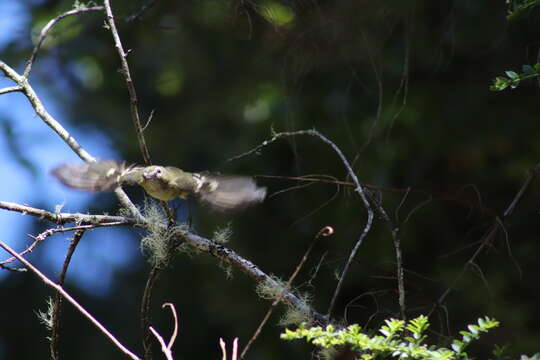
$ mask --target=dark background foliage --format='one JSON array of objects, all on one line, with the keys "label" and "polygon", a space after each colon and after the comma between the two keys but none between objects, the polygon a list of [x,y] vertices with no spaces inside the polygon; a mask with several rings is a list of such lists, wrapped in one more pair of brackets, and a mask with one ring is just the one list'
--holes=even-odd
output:
[{"label": "dark background foliage", "polygon": [[[507,23],[504,1],[269,1],[191,0],[183,1],[159,1],[138,20],[124,21],[146,2],[114,1],[113,5],[139,97],[143,118],[156,111],[145,133],[153,161],[194,171],[209,170],[240,174],[294,176],[323,173],[346,181],[346,170],[330,147],[311,137],[288,138],[265,148],[260,154],[227,163],[228,158],[250,149],[271,136],[271,132],[315,128],[335,142],[350,159],[361,182],[384,187],[379,195],[388,213],[396,217],[401,229],[409,317],[428,312],[447,287],[453,290],[432,318],[434,339],[452,335],[484,314],[500,320],[503,326],[486,337],[478,347],[485,354],[495,343],[510,344],[514,353],[538,352],[539,323],[538,302],[538,187],[533,185],[508,225],[472,264],[466,265],[495,216],[504,210],[540,157],[537,88],[533,81],[513,91],[489,92],[491,79],[509,69],[536,62],[540,32],[537,11],[516,23]],[[315,310],[326,311],[336,284],[336,276],[365,224],[366,212],[358,196],[348,188],[317,184],[270,197],[263,205],[239,214],[224,216],[190,204],[194,229],[205,237],[232,221],[231,248],[269,272],[287,279],[315,234],[327,224],[335,228],[335,236],[320,241],[298,280],[298,291],[310,293]],[[62,105],[70,128],[99,129],[107,134],[123,157],[130,162],[142,162],[131,121],[125,84],[117,70],[120,64],[102,15],[95,13],[63,20],[53,31],[50,45],[40,55],[32,76]],[[240,337],[245,344],[270,304],[255,295],[253,282],[237,271],[229,280],[215,259],[201,253],[192,257],[178,256],[159,280],[154,299],[154,323],[166,334],[171,320],[159,307],[163,301],[175,302],[180,318],[181,334],[175,348],[177,358],[218,358],[218,338]],[[348,322],[375,327],[386,317],[399,315],[392,238],[384,223],[377,218],[349,273],[335,313]],[[0,336],[5,358],[28,359],[47,355],[46,333],[31,312],[43,307],[50,290],[31,275],[12,274],[2,281],[2,328]],[[68,283],[68,289],[130,347],[140,352],[138,312],[149,266],[141,254],[134,263],[115,272],[112,292],[104,298],[78,289],[82,284]],[[121,355],[72,308],[65,306],[61,348],[65,358],[117,358]],[[309,358],[309,348],[299,343],[280,342],[277,314],[253,347],[250,359]],[[72,6],[71,1],[26,2],[33,30]],[[31,50],[30,34],[16,37],[0,56],[9,65],[23,64]],[[117,205],[113,195],[98,195],[87,205],[90,210],[115,212]],[[271,194],[297,184],[289,181],[261,179]],[[39,232],[45,225],[37,222],[20,234]],[[135,245],[141,237],[140,231],[128,231]],[[130,188],[129,192],[142,202],[142,191]],[[464,275],[454,282],[463,267],[468,267]],[[103,228],[99,236],[111,236]],[[284,26],[275,22],[289,18]]]}]

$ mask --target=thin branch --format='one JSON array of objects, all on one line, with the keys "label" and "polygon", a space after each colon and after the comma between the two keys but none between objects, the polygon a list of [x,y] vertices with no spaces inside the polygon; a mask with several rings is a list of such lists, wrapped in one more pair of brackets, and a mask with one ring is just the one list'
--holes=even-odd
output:
[{"label": "thin branch", "polygon": [[[52,305],[53,309],[51,318],[52,322],[51,331],[50,346],[51,358],[54,360],[60,360],[59,349],[59,340],[60,322],[62,306],[62,297],[59,292],[56,292]],[[59,276],[58,285],[63,286],[67,272],[67,270],[73,254],[78,244],[86,230],[82,229],[77,231],[71,240],[71,242],[66,255],[61,272]]]},{"label": "thin branch", "polygon": [[[540,162],[532,169],[520,188],[510,203],[504,211],[502,217],[495,217],[489,230],[484,234],[478,247],[461,269],[460,271],[452,281],[450,285],[436,301],[427,315],[429,316],[438,308],[442,306],[446,298],[450,293],[456,283],[459,281],[466,271],[469,265],[475,263],[477,258],[482,252],[485,247],[492,242],[498,232],[499,227],[503,229],[507,219],[512,215],[519,204],[522,200],[525,194],[530,188],[535,179],[540,175]],[[507,236],[505,231],[505,237]]]},{"label": "thin branch", "polygon": [[160,344],[162,351],[168,360],[173,360],[172,349],[178,333],[178,321],[175,306],[171,303],[164,303],[161,308],[169,307],[172,313],[174,322],[174,329],[168,344],[166,344],[162,336],[150,325],[149,329],[156,338]]},{"label": "thin branch", "polygon": [[282,292],[276,298],[273,302],[259,325],[253,335],[248,342],[242,351],[239,359],[243,359],[245,355],[251,346],[251,345],[257,338],[270,317],[272,313],[275,308],[281,301],[286,290],[290,289],[293,282],[296,277],[306,261],[312,249],[317,241],[321,237],[326,237],[332,235],[334,231],[332,227],[326,226],[316,234],[301,260],[287,282],[283,288]]},{"label": "thin branch", "polygon": [[349,162],[341,151],[337,145],[316,130],[304,130],[289,132],[274,133],[271,139],[265,141],[258,146],[251,150],[229,159],[228,161],[235,160],[251,154],[257,153],[264,147],[281,138],[302,135],[308,135],[317,137],[332,148],[337,154],[347,171],[348,176],[352,179],[355,186],[354,191],[358,193],[363,202],[367,212],[367,220],[362,231],[357,240],[342,271],[326,316],[330,317],[342,287],[344,280],[352,262],[355,257],[358,250],[364,239],[370,231],[374,216],[373,210],[364,188],[360,183]]},{"label": "thin branch", "polygon": [[41,101],[28,81],[26,77],[20,75],[14,70],[1,60],[0,63],[0,69],[5,75],[7,77],[13,81],[21,87],[22,91],[28,99],[38,116],[55,132],[59,135],[62,140],[67,143],[74,152],[83,160],[87,162],[95,161],[95,159],[79,145],[79,144],[59,122],[52,117],[47,111]]},{"label": "thin branch", "polygon": [[[250,261],[242,257],[232,250],[210,240],[190,232],[185,232],[180,241],[186,241],[198,249],[211,255],[226,263],[236,267],[241,271],[253,279],[258,283],[262,282],[267,283],[269,287],[275,287],[282,288],[282,286],[275,280]],[[325,325],[329,322],[325,316],[315,311],[305,302],[289,291],[285,291],[282,300],[306,314],[314,319],[317,324]]]},{"label": "thin branch", "polygon": [[[216,257],[220,260],[238,268],[243,272],[258,282],[264,281],[273,286],[280,286],[277,282],[251,262],[229,249],[210,240],[190,232],[187,232],[175,239],[174,247],[185,241],[197,248]],[[93,215],[77,213],[54,213],[39,209],[13,203],[0,201],[0,208],[34,216],[45,219],[54,223],[62,224],[69,222],[86,222],[94,224],[98,223],[117,222],[123,222],[127,225],[132,225],[140,228],[147,229],[146,221],[140,222],[132,218],[118,216],[98,215]],[[311,315],[320,324],[326,324],[327,320],[324,316],[314,311],[310,306],[290,292],[287,292],[284,296],[284,300],[288,303],[306,313]]]},{"label": "thin branch", "polygon": [[16,251],[0,240],[0,246],[9,253],[14,256],[30,270],[38,276],[44,283],[57,291],[91,322],[95,326],[119,349],[130,358],[135,360],[139,360],[140,358],[128,349],[118,340],[98,321],[68,293],[64,290],[62,286],[58,285],[48,278],[35,267],[26,259],[18,255]]},{"label": "thin branch", "polygon": [[[231,358],[231,360],[237,360],[238,344],[238,338],[234,338],[233,343],[233,348]],[[222,360],[227,360],[227,354],[225,341],[221,338],[220,337],[219,342],[222,353]]]},{"label": "thin branch", "polygon": [[144,4],[143,4],[139,10],[135,13],[129,16],[126,20],[126,22],[130,22],[135,20],[139,20],[141,19],[143,14],[154,6],[157,1],[158,0],[151,0]]},{"label": "thin branch", "polygon": [[343,284],[344,279],[359,248],[371,228],[374,215],[372,206],[374,207],[385,222],[391,233],[396,254],[397,272],[400,311],[403,319],[405,319],[405,300],[404,277],[402,254],[400,246],[399,228],[388,215],[378,200],[373,197],[370,193],[364,190],[365,186],[360,183],[350,164],[337,145],[316,130],[312,130],[304,130],[289,132],[274,133],[271,139],[265,141],[256,147],[246,152],[228,159],[227,161],[233,161],[249,155],[259,153],[261,149],[281,138],[285,137],[301,135],[308,135],[315,136],[330,146],[339,156],[354,184],[355,190],[360,196],[366,208],[368,215],[367,221],[362,232],[356,242],[343,269],[330,304],[327,315],[330,317]]},{"label": "thin branch", "polygon": [[0,201],[0,209],[3,209],[11,211],[19,212],[25,215],[29,215],[38,217],[60,225],[67,223],[74,222],[93,224],[110,223],[117,225],[123,224],[128,225],[133,225],[139,227],[145,227],[135,219],[121,216],[99,215],[76,213],[68,213],[52,212],[37,208],[10,202]]},{"label": "thin branch", "polygon": [[162,272],[162,267],[157,264],[152,267],[149,273],[143,294],[141,304],[140,327],[141,325],[143,352],[143,359],[148,360],[152,360],[152,344],[150,334],[147,330],[150,326],[151,321],[150,314],[150,308],[153,292],[154,287],[158,280]]},{"label": "thin branch", "polygon": [[115,46],[119,54],[122,68],[122,74],[125,79],[130,98],[130,108],[132,120],[136,131],[140,149],[145,164],[150,165],[151,163],[149,152],[146,143],[144,135],[144,131],[141,125],[138,107],[138,101],[136,91],[131,76],[127,60],[127,54],[124,50],[117,30],[109,0],[104,0],[103,3],[105,7],[106,15],[106,21],[112,34]]},{"label": "thin branch", "polygon": [[101,6],[96,6],[94,7],[82,7],[71,10],[63,13],[48,22],[42,29],[39,35],[38,41],[34,48],[25,68],[23,75],[24,78],[28,79],[34,62],[37,56],[39,50],[48,33],[52,28],[55,25],[61,20],[69,16],[82,14],[83,13],[95,11],[103,11],[105,7]]},{"label": "thin branch", "polygon": [[[9,78],[19,85],[22,91],[29,101],[37,114],[51,129],[57,133],[80,158],[86,162],[94,162],[95,158],[90,155],[69,133],[57,120],[48,113],[26,78],[20,75],[14,70],[2,61],[0,61],[0,70]],[[123,206],[131,211],[132,215],[140,221],[143,219],[138,210],[121,188],[116,188],[115,193],[120,202]]]},{"label": "thin branch", "polygon": [[[49,229],[43,232],[36,236],[30,235],[27,235],[34,239],[34,242],[25,250],[19,253],[20,256],[23,256],[27,254],[32,252],[36,246],[48,237],[56,233],[61,233],[63,232],[87,230],[99,227],[118,226],[123,226],[128,225],[124,222],[116,222],[112,223],[105,223],[89,225],[85,225],[70,227],[66,227]],[[0,261],[0,264],[6,264],[16,260],[15,256],[10,258],[2,261]]]},{"label": "thin branch", "polygon": [[0,90],[0,95],[12,92],[22,92],[23,90],[23,88],[22,87],[17,85],[17,86],[8,87],[1,89]]}]

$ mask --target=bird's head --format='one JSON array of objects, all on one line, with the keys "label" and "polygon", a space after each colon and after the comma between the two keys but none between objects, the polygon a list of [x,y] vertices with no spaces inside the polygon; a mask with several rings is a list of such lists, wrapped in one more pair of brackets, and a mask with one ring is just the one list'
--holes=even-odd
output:
[{"label": "bird's head", "polygon": [[156,180],[160,180],[162,179],[165,172],[164,170],[166,170],[161,166],[150,166],[145,168],[142,175],[144,179],[144,180],[149,181]]}]

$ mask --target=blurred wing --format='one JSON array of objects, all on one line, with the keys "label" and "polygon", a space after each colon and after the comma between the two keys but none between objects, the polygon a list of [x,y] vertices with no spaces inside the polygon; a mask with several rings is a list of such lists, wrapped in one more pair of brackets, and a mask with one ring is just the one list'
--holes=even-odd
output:
[{"label": "blurred wing", "polygon": [[51,171],[52,175],[62,183],[67,186],[72,188],[90,191],[102,191],[111,190],[118,186],[121,180],[121,176],[124,170],[123,164],[110,160],[105,160],[92,163],[74,164],[64,164],[60,165]]},{"label": "blurred wing", "polygon": [[126,168],[122,169],[121,181],[123,184],[132,185],[139,185],[143,182],[144,178],[143,180],[144,167],[141,167],[131,166]]},{"label": "blurred wing", "polygon": [[198,192],[199,200],[210,205],[217,210],[222,211],[241,209],[246,207],[263,201],[266,195],[266,188],[257,186],[256,182],[252,178],[248,177],[233,176],[203,175],[203,182],[202,186]]}]

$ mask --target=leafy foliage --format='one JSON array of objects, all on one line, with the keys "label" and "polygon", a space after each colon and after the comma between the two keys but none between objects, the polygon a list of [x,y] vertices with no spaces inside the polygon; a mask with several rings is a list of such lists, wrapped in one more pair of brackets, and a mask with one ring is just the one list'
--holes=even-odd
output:
[{"label": "leafy foliage", "polygon": [[288,329],[281,335],[282,339],[289,340],[305,338],[309,342],[323,348],[349,346],[351,350],[360,354],[361,359],[370,359],[392,357],[414,359],[471,359],[465,349],[473,340],[477,340],[480,335],[499,325],[498,321],[487,317],[478,319],[478,323],[467,326],[469,331],[460,331],[461,339],[454,339],[450,345],[451,349],[425,344],[426,337],[425,333],[430,325],[426,316],[422,315],[406,323],[402,320],[392,319],[385,320],[385,324],[378,330],[382,335],[371,336],[361,331],[361,326],[354,324],[344,329],[336,330],[331,324],[324,329],[320,327],[306,328],[304,324],[294,331]]},{"label": "leafy foliage", "polygon": [[540,0],[525,0],[521,1],[513,0],[508,0],[506,1],[508,8],[507,20],[515,20],[523,15],[534,7],[540,4]]},{"label": "leafy foliage", "polygon": [[522,80],[525,80],[537,77],[540,75],[540,63],[538,63],[533,66],[529,65],[522,65],[522,73],[518,73],[514,71],[510,70],[505,72],[506,77],[503,76],[497,77],[493,80],[493,84],[491,85],[490,90],[495,91],[500,91],[504,90],[509,87],[512,89],[514,89],[520,84]]}]

